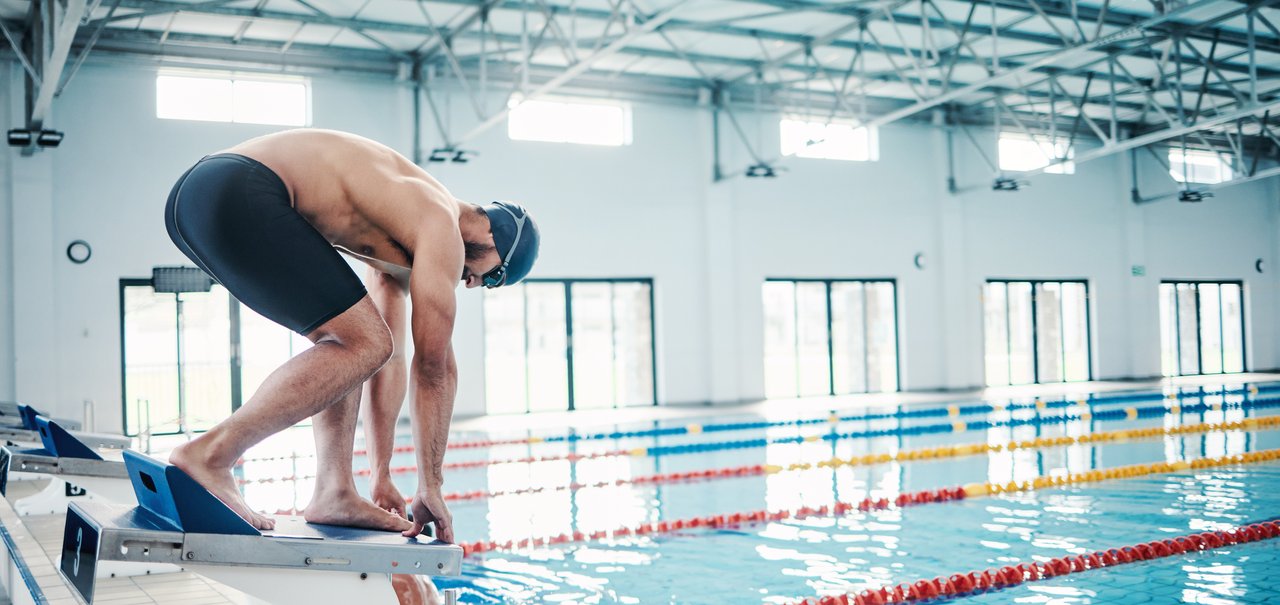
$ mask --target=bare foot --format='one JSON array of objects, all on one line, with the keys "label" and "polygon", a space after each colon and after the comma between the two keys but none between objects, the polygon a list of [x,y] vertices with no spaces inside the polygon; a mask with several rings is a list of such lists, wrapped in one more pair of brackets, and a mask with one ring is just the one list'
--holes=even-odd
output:
[{"label": "bare foot", "polygon": [[171,452],[169,461],[192,477],[197,482],[230,508],[239,516],[259,530],[270,530],[274,528],[275,520],[256,513],[246,503],[229,468],[214,468],[209,465],[197,440],[180,445]]},{"label": "bare foot", "polygon": [[371,502],[361,497],[353,489],[336,492],[317,492],[304,512],[304,517],[308,523],[312,523],[390,531],[403,531],[409,529],[412,525],[408,520],[380,508]]}]

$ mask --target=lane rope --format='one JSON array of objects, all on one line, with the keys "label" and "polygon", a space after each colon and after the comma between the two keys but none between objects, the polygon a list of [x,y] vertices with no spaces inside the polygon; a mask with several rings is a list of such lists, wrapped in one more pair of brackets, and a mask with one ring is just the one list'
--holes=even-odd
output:
[{"label": "lane rope", "polygon": [[978,570],[865,590],[860,592],[816,597],[795,601],[791,605],[895,605],[970,596],[1011,588],[1024,584],[1103,568],[1177,556],[1280,537],[1280,521],[1263,521],[1225,530],[1195,533],[1143,543],[1105,549],[1079,555],[1071,555]]},{"label": "lane rope", "polygon": [[[443,495],[446,502],[473,501],[499,497],[632,485],[655,485],[747,477],[825,468],[868,466],[885,463],[947,459],[1007,451],[1041,449],[1082,444],[1105,443],[1214,432],[1267,430],[1280,428],[1280,415],[1222,423],[1201,423],[1163,428],[1127,429],[1087,434],[1079,436],[1040,437],[1027,440],[1016,440],[1001,444],[976,443],[907,449],[890,454],[870,454],[848,458],[834,458],[813,462],[799,462],[784,466],[759,464],[734,467],[655,474],[590,483],[573,483],[561,486],[524,488],[512,490],[456,492]],[[314,479],[315,474],[298,477],[266,478],[254,480],[238,479],[240,485],[282,483]]]},{"label": "lane rope", "polygon": [[[478,440],[449,443],[447,449],[472,449],[505,445],[528,445],[546,443],[686,435],[756,429],[850,422],[938,417],[958,417],[979,414],[1034,409],[1038,411],[1105,404],[1166,399],[1175,401],[1210,397],[1240,395],[1257,395],[1264,392],[1280,391],[1280,384],[1270,384],[1262,386],[1250,385],[1245,389],[1211,391],[1090,396],[1083,398],[1046,401],[1038,397],[1030,403],[952,405],[917,409],[900,409],[893,412],[856,414],[842,416],[833,411],[826,417],[790,420],[705,424],[692,423],[682,426],[664,428],[520,438],[497,440]],[[295,454],[287,456],[244,458],[237,463],[278,461],[302,458],[313,458],[314,454]],[[417,451],[411,443],[393,446],[392,452],[402,454]],[[367,448],[353,451],[354,456],[368,456]]]},{"label": "lane rope", "polygon": [[[555,461],[577,462],[581,460],[616,457],[639,457],[679,455],[763,447],[771,445],[792,444],[872,438],[947,433],[960,433],[997,428],[1015,428],[1025,426],[1042,426],[1094,420],[1106,422],[1160,417],[1169,414],[1178,415],[1210,412],[1262,410],[1280,407],[1280,396],[1252,400],[1224,406],[1220,403],[1183,405],[1135,407],[1095,412],[1080,410],[1073,414],[1066,414],[994,421],[984,420],[969,422],[959,421],[886,429],[856,431],[841,433],[832,432],[801,436],[646,447],[581,454],[562,454],[501,459],[454,462],[445,462],[443,470],[473,469],[506,464],[524,464]],[[391,474],[413,473],[417,471],[416,464],[389,468]],[[356,476],[366,476],[372,473],[368,468],[355,471]]]},{"label": "lane rope", "polygon": [[556,536],[527,538],[517,541],[483,541],[461,544],[465,555],[515,550],[622,537],[668,534],[704,527],[724,528],[796,518],[840,516],[855,510],[864,511],[880,510],[960,500],[998,494],[1047,489],[1071,485],[1211,468],[1259,463],[1280,460],[1280,449],[1270,449],[1235,455],[1146,464],[1138,464],[1052,476],[1042,475],[1026,481],[1002,483],[989,482],[899,494],[894,500],[866,498],[859,502],[837,500],[834,504],[772,511],[761,510],[640,524],[634,527],[624,526],[611,531],[575,532]]}]

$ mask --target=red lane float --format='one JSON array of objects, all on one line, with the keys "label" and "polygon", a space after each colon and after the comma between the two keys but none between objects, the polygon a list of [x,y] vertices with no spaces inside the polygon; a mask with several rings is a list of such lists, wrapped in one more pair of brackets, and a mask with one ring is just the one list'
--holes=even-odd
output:
[{"label": "red lane float", "polygon": [[955,574],[851,593],[807,598],[791,605],[897,605],[939,599],[949,599],[1009,588],[1023,584],[1101,568],[1169,557],[1280,537],[1280,522],[1266,521],[1224,531],[1206,532],[1064,557]]},{"label": "red lane float", "polygon": [[[762,510],[647,523],[632,527],[621,527],[612,531],[598,531],[587,534],[580,532],[506,542],[484,541],[460,544],[467,555],[604,539],[610,537],[637,536],[673,533],[696,528],[721,528],[776,521],[787,519],[841,515],[857,510],[887,509],[895,505],[883,498],[876,501],[867,499],[858,504],[847,502],[839,502],[814,508],[809,506],[774,511]],[[903,494],[897,499],[903,502],[898,507],[965,499],[964,488],[957,487]]]},{"label": "red lane float", "polygon": [[[576,462],[581,460],[632,455],[631,450],[612,450],[588,454],[576,454],[522,457],[506,459],[447,462],[441,467],[445,470],[454,470],[480,468],[493,465],[561,461]],[[315,457],[311,455],[294,455],[286,457],[242,459],[236,463],[237,467],[242,466],[247,462],[263,462],[293,460]],[[417,472],[417,466],[400,466],[390,468],[390,474],[405,474]],[[267,483],[283,480],[277,479],[242,480],[240,484],[251,483]],[[367,476],[371,474],[371,469],[360,469],[353,472],[354,476]],[[289,478],[288,480],[305,479],[314,479],[314,474],[309,476]]]}]

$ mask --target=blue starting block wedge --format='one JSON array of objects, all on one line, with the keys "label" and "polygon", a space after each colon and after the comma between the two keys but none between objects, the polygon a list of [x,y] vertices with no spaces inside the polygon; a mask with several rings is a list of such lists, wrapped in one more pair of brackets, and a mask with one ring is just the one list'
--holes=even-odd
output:
[{"label": "blue starting block wedge", "polygon": [[[176,564],[270,603],[314,603],[358,602],[370,605],[397,603],[390,581],[390,575],[456,576],[461,573],[462,548],[424,537],[404,538],[400,533],[311,524],[295,516],[279,516],[274,531],[260,532],[178,468],[132,451],[124,452],[124,463],[139,505],[133,508],[97,502],[72,502],[68,508],[59,570],[88,604],[94,601],[94,579],[100,566],[123,562]],[[456,595],[446,594],[447,603]]]},{"label": "blue starting block wedge", "polygon": [[124,464],[121,460],[106,460],[100,453],[60,426],[58,422],[37,415],[34,422],[42,447],[28,449],[0,448],[0,495],[6,495],[11,473],[47,476],[52,479],[45,489],[14,502],[14,510],[22,515],[39,514],[58,514],[66,510],[70,498],[84,496],[104,498],[111,501],[127,504],[134,501],[133,493]]},{"label": "blue starting block wedge", "polygon": [[260,532],[240,517],[179,468],[127,449],[124,453],[124,461],[139,504],[140,513],[152,518],[157,525],[174,531],[205,534],[244,535],[261,536]]}]

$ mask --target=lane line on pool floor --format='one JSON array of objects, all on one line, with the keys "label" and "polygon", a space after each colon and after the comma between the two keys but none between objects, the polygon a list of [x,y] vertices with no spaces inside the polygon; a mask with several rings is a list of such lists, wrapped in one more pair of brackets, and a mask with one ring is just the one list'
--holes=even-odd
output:
[{"label": "lane line on pool floor", "polygon": [[856,510],[863,511],[881,510],[967,499],[1005,493],[1039,490],[1088,483],[1226,466],[1250,464],[1280,460],[1280,448],[1227,456],[1121,466],[1055,476],[1041,475],[1029,480],[1004,483],[988,482],[899,494],[893,501],[883,498],[876,500],[866,498],[859,502],[841,501],[815,508],[806,506],[797,509],[761,510],[642,524],[634,527],[621,527],[612,531],[583,532],[502,542],[482,541],[461,544],[466,555],[599,540],[621,537],[666,534],[703,527],[715,528],[736,527],[743,525],[779,521],[790,518],[837,516]]},{"label": "lane line on pool floor", "polygon": [[[690,423],[682,426],[657,429],[604,432],[578,436],[571,435],[543,437],[530,437],[500,440],[479,440],[456,442],[447,445],[447,449],[473,449],[505,445],[529,445],[547,443],[569,443],[579,441],[669,436],[793,426],[936,417],[958,417],[970,415],[1008,412],[1033,409],[1039,411],[1137,401],[1171,400],[1176,401],[1238,395],[1255,396],[1263,392],[1280,391],[1280,384],[1266,384],[1261,387],[1252,385],[1244,389],[1190,392],[1131,394],[1045,401],[1038,397],[1032,403],[1020,404],[981,403],[964,405],[953,404],[942,407],[904,410],[882,413],[869,413],[841,416],[832,411],[827,417],[788,420],[709,424]],[[237,463],[282,461],[303,458],[313,458],[314,454],[294,454],[289,455],[246,458]],[[416,450],[412,444],[393,446],[393,453],[410,453]],[[356,456],[367,456],[367,449],[357,449],[352,453]]]},{"label": "lane line on pool floor", "polygon": [[955,574],[852,593],[814,597],[792,602],[792,605],[894,605],[927,601],[956,599],[1011,588],[1024,584],[1104,568],[1193,553],[1280,537],[1280,522],[1264,521],[1236,527],[1232,530],[1195,533],[1143,543],[1094,551],[1083,555],[1066,556]]},{"label": "lane line on pool floor", "polygon": [[[886,429],[840,433],[832,432],[794,437],[717,442],[616,450],[586,454],[570,454],[526,457],[522,458],[457,462],[445,462],[443,470],[465,470],[507,464],[525,464],[556,461],[578,462],[583,460],[616,457],[642,457],[691,454],[782,445],[896,436],[953,433],[1028,426],[1043,426],[1092,421],[1107,422],[1177,415],[1211,412],[1260,410],[1280,407],[1280,396],[1252,400],[1224,406],[1220,403],[1162,406],[1133,407],[1095,412],[1084,410],[1075,415],[1064,414],[995,421],[980,421],[968,423],[962,421]],[[408,474],[418,472],[415,464],[390,468],[392,474]],[[372,472],[368,469],[358,469],[355,476],[367,476]]]},{"label": "lane line on pool floor", "polygon": [[[483,500],[496,497],[632,485],[656,485],[759,476],[788,472],[828,468],[867,466],[897,462],[940,460],[1008,451],[1043,449],[1083,444],[1111,443],[1215,432],[1270,430],[1280,428],[1280,416],[1269,416],[1222,423],[1201,423],[1164,428],[1126,429],[1087,434],[1079,436],[1040,437],[1027,440],[1015,440],[1002,444],[973,443],[901,450],[892,454],[870,454],[848,458],[834,458],[813,462],[803,462],[786,465],[755,465],[657,474],[590,483],[579,483],[550,487],[536,487],[511,490],[458,492],[445,494],[443,499],[450,502]],[[240,480],[241,485],[281,483],[315,479],[311,476]],[[276,514],[295,514],[294,510],[280,510]]]}]

